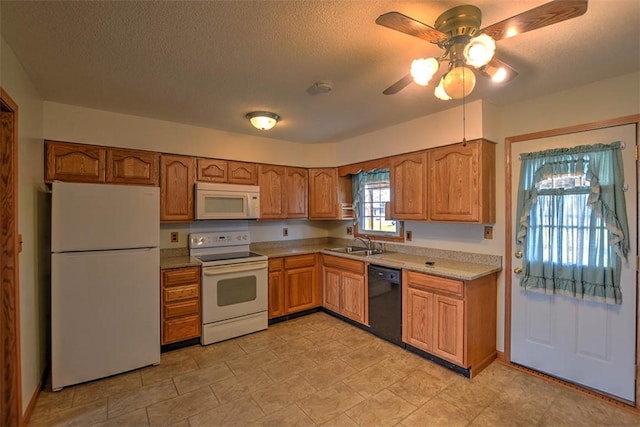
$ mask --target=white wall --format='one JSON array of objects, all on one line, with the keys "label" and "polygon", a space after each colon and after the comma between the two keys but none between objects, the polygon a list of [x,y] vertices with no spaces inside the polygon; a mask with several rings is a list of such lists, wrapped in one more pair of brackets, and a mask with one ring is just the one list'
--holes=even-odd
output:
[{"label": "white wall", "polygon": [[47,304],[49,260],[48,239],[48,199],[43,180],[43,104],[41,98],[11,49],[4,40],[0,38],[0,85],[18,105],[18,134],[19,140],[18,187],[18,227],[23,239],[22,252],[19,256],[20,346],[22,381],[22,397],[23,413],[36,391],[46,365],[46,347],[48,304]]},{"label": "white wall", "polygon": [[233,133],[153,119],[116,113],[57,103],[46,101],[44,105],[44,130],[46,139],[119,147],[134,148],[153,151],[235,160],[306,167],[314,166],[318,167],[335,165],[335,144],[318,144],[308,145]]}]

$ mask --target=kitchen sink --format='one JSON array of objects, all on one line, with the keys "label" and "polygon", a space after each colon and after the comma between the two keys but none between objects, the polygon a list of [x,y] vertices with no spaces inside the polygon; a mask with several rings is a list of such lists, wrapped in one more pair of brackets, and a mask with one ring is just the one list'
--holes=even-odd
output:
[{"label": "kitchen sink", "polygon": [[329,248],[328,250],[334,252],[344,253],[352,255],[363,256],[375,255],[383,253],[383,251],[374,249],[368,249],[364,247],[359,247],[350,246],[346,247]]}]

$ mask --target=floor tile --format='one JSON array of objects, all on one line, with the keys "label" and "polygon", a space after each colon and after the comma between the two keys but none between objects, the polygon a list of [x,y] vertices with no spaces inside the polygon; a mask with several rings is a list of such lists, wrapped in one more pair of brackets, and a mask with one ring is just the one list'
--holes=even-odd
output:
[{"label": "floor tile", "polygon": [[215,383],[210,386],[218,399],[223,404],[228,403],[235,400],[248,397],[253,392],[273,385],[274,381],[265,373],[260,369],[253,371],[249,371],[241,375],[228,378]]},{"label": "floor tile", "polygon": [[361,370],[373,365],[385,359],[388,354],[382,346],[375,342],[360,347],[353,351],[341,357],[341,359],[356,369]]},{"label": "floor tile", "polygon": [[203,351],[192,355],[193,359],[197,362],[199,368],[202,368],[228,361],[238,358],[247,354],[239,345],[232,340],[230,340],[205,346]]},{"label": "floor tile", "polygon": [[339,383],[331,387],[321,390],[316,393],[312,394],[297,404],[315,423],[321,424],[334,418],[364,400],[361,395],[344,383]]},{"label": "floor tile", "polygon": [[245,372],[253,371],[257,368],[274,362],[281,359],[273,352],[269,350],[252,353],[250,353],[232,360],[225,362],[235,375],[239,375]]},{"label": "floor tile", "polygon": [[149,422],[151,427],[175,423],[186,419],[189,417],[220,405],[220,404],[209,387],[205,387],[200,389],[148,406],[147,411]]},{"label": "floor tile", "polygon": [[142,427],[149,426],[146,408],[141,408],[136,410],[122,415],[117,417],[111,418],[106,421],[95,424],[91,427]]},{"label": "floor tile", "polygon": [[183,374],[173,377],[173,381],[179,394],[184,394],[225,379],[233,376],[233,374],[229,368],[225,363],[219,363],[221,364],[214,365],[201,369]]},{"label": "floor tile", "polygon": [[34,413],[29,423],[29,427],[49,427],[54,426],[58,427],[69,426],[83,426],[90,425],[107,420],[107,399],[105,398],[83,405],[69,408],[56,411],[52,411],[48,413]]},{"label": "floor tile", "polygon": [[191,372],[197,370],[199,367],[195,360],[189,355],[184,357],[168,359],[158,365],[144,368],[140,371],[143,385],[148,385],[169,379],[181,373]]},{"label": "floor tile", "polygon": [[317,367],[317,363],[301,355],[288,355],[284,358],[262,367],[262,370],[271,378],[276,382],[283,381],[301,373],[315,369]]},{"label": "floor tile", "polygon": [[114,395],[108,398],[108,415],[110,419],[137,409],[146,407],[155,403],[161,401],[177,396],[178,394],[172,380],[165,380],[165,381],[145,386],[135,390]]},{"label": "floor tile", "polygon": [[360,403],[347,411],[346,414],[359,425],[364,426],[393,426],[418,408],[388,390],[385,389],[380,392]]},{"label": "floor tile", "polygon": [[388,387],[391,392],[410,403],[417,406],[423,405],[447,386],[446,382],[440,379],[436,378],[424,371],[418,369],[413,371],[408,372],[406,376]]},{"label": "floor tile", "polygon": [[134,372],[126,373],[108,378],[79,385],[74,387],[75,391],[73,401],[73,406],[78,406],[113,395],[128,391],[134,390],[142,387],[142,378],[139,370]]},{"label": "floor tile", "polygon": [[[448,402],[435,396],[434,398],[419,408],[401,421],[400,426],[409,427],[421,426],[422,427],[439,427],[443,426],[452,427],[467,426],[473,417]],[[507,420],[503,420],[505,426],[509,425]]]},{"label": "floor tile", "polygon": [[385,369],[381,364],[376,364],[353,375],[342,381],[365,398],[367,398],[377,393],[383,389],[393,384],[402,378],[401,374]]},{"label": "floor tile", "polygon": [[279,410],[265,417],[258,420],[251,425],[259,426],[270,427],[291,427],[310,426],[314,426],[315,424],[298,406],[294,404]]},{"label": "floor tile", "polygon": [[321,426],[326,427],[358,427],[358,424],[350,418],[344,413],[326,422],[321,424]]},{"label": "floor tile", "polygon": [[190,427],[232,426],[243,426],[248,425],[264,417],[264,413],[259,406],[251,397],[237,400],[200,413],[188,418]]},{"label": "floor tile", "polygon": [[461,410],[470,417],[474,417],[478,414],[498,398],[498,394],[491,389],[481,384],[477,384],[467,379],[465,382],[450,385],[437,395],[440,398],[447,401]]},{"label": "floor tile", "polygon": [[252,393],[252,396],[266,414],[270,414],[299,401],[300,400],[315,392],[315,388],[300,376],[294,376],[289,379]]},{"label": "floor tile", "polygon": [[358,372],[358,371],[345,362],[339,359],[334,359],[318,365],[314,369],[310,369],[299,374],[315,387],[320,390],[328,387]]}]

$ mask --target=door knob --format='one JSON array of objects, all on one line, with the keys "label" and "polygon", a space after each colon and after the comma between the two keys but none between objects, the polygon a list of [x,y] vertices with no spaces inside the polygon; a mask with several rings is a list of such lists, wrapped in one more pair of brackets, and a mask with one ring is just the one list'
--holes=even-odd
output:
[{"label": "door knob", "polygon": [[517,274],[521,274],[523,270],[522,269],[521,267],[517,267],[514,269],[514,273]]},{"label": "door knob", "polygon": [[520,259],[524,256],[523,255],[522,251],[517,251],[514,255],[516,258]]}]

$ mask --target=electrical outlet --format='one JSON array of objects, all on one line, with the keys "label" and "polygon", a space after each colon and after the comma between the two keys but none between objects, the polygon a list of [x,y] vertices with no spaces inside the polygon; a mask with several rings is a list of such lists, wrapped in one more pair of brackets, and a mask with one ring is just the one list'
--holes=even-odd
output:
[{"label": "electrical outlet", "polygon": [[288,237],[288,228],[283,228],[283,237]]},{"label": "electrical outlet", "polygon": [[491,226],[485,226],[484,229],[484,238],[487,239],[492,239],[493,237],[493,227]]},{"label": "electrical outlet", "polygon": [[179,240],[179,233],[177,232],[171,232],[170,239],[171,242],[173,243],[177,243]]},{"label": "electrical outlet", "polygon": [[406,231],[406,241],[412,241],[412,231]]},{"label": "electrical outlet", "polygon": [[353,227],[349,226],[347,226],[346,229],[346,234],[349,235],[353,235]]}]

